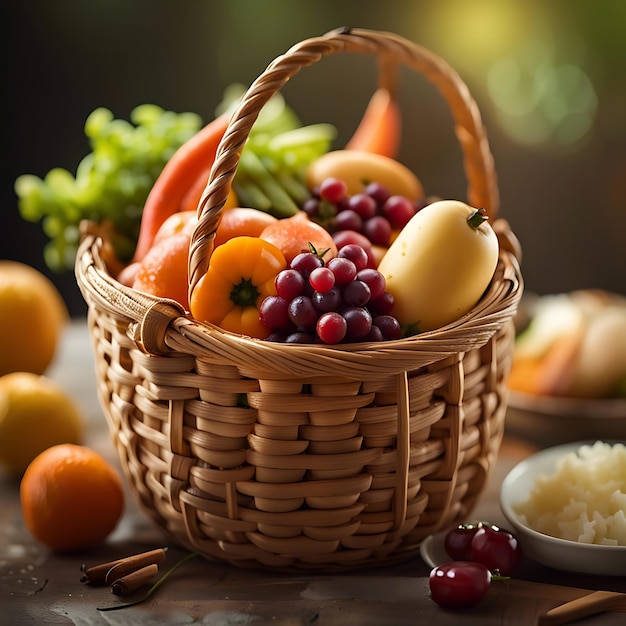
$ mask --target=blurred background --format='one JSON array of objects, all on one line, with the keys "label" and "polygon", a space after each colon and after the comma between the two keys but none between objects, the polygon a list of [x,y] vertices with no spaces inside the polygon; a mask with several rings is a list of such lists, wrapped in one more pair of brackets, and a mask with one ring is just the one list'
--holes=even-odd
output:
[{"label": "blurred background", "polygon": [[[13,186],[20,173],[43,176],[55,166],[73,171],[89,150],[83,122],[94,109],[103,105],[124,120],[138,104],[153,103],[176,112],[193,111],[209,122],[228,84],[252,82],[271,60],[297,42],[343,25],[393,31],[425,46],[446,59],[463,77],[482,110],[498,172],[501,197],[500,215],[508,219],[524,247],[523,268],[527,290],[542,294],[596,286],[626,295],[626,3],[621,0],[404,0],[341,2],[334,0],[83,0],[3,0],[1,21],[8,65],[3,92],[7,106],[1,160],[0,258],[20,260],[36,267],[55,280],[74,316],[82,316],[86,309],[71,272],[53,274],[43,263],[43,248],[47,240],[40,226],[21,219]],[[435,88],[408,72],[401,83],[405,138],[399,158],[418,174],[429,194],[465,200],[465,178],[449,112]],[[338,127],[337,148],[350,137],[376,84],[376,65],[370,57],[337,55],[299,73],[282,92],[303,123],[330,122]]]}]

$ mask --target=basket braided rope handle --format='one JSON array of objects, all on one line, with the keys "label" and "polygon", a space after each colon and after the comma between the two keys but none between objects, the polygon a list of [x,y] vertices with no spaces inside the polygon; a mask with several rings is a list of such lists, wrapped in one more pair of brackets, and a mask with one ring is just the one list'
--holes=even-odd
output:
[{"label": "basket braided rope handle", "polygon": [[236,171],[240,155],[250,132],[263,106],[277,92],[301,69],[337,52],[355,52],[379,55],[380,59],[406,65],[424,76],[437,87],[449,105],[455,124],[456,135],[463,152],[465,173],[468,181],[468,201],[471,206],[484,208],[491,219],[496,219],[499,207],[499,197],[493,159],[479,111],[464,82],[448,64],[429,51],[395,34],[370,30],[345,28],[329,32],[322,36],[302,41],[274,60],[247,90],[232,116],[228,127],[218,148],[216,158],[198,208],[199,221],[192,236],[189,258],[189,295],[207,270],[217,227]]},{"label": "basket braided rope handle", "polygon": [[[431,52],[399,36],[389,33],[358,29],[340,29],[319,37],[302,41],[274,60],[247,90],[233,114],[223,138],[217,150],[216,158],[198,207],[198,222],[191,239],[189,258],[189,296],[207,270],[216,231],[244,145],[263,106],[301,69],[337,52],[356,52],[379,55],[379,83],[393,89],[398,65],[403,64],[423,75],[437,87],[449,105],[455,124],[456,135],[463,153],[463,163],[468,185],[468,201],[470,205],[484,208],[491,219],[496,219],[499,206],[499,197],[493,161],[479,111],[464,82],[450,66]],[[409,460],[410,453],[408,380],[405,373],[397,376],[397,479],[394,501],[394,529],[399,530],[406,519]],[[507,242],[508,227],[501,224],[499,230],[500,238],[508,248],[515,247]],[[451,463],[456,464],[458,451]]]}]

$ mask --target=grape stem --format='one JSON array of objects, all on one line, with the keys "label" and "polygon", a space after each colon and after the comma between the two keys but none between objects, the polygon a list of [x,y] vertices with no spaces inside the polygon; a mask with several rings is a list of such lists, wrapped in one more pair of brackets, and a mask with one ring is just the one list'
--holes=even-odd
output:
[{"label": "grape stem", "polygon": [[312,242],[308,242],[309,250],[309,252],[313,254],[321,260],[324,261],[323,257],[330,251],[330,248],[327,248],[319,252]]}]

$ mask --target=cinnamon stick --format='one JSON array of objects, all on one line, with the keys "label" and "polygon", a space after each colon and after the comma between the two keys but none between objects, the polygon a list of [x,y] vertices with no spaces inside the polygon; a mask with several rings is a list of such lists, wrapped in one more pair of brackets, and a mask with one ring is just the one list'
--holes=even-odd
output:
[{"label": "cinnamon stick", "polygon": [[[87,568],[83,565],[81,568],[83,575],[80,581],[94,585],[112,584],[111,582],[147,565],[162,563],[165,559],[165,553],[168,548],[159,548],[97,565]],[[107,575],[113,570],[111,576]]]},{"label": "cinnamon stick", "polygon": [[111,590],[114,595],[127,595],[132,593],[147,584],[154,579],[158,572],[158,565],[154,563],[136,570],[114,581],[111,585]]}]

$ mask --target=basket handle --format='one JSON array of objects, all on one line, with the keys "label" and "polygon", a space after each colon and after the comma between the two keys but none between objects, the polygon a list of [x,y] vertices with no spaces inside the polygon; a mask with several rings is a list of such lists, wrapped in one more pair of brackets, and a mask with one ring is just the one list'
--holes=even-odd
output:
[{"label": "basket handle", "polygon": [[499,197],[493,160],[479,110],[466,85],[455,71],[443,60],[423,47],[392,33],[353,28],[342,28],[314,38],[303,40],[275,59],[251,85],[233,113],[226,131],[219,146],[209,179],[198,205],[198,222],[192,235],[189,256],[189,294],[207,270],[217,227],[235,174],[242,149],[263,106],[277,92],[301,69],[319,61],[326,56],[339,52],[355,52],[373,54],[398,64],[403,64],[423,75],[438,88],[450,108],[455,124],[456,135],[462,149],[464,168],[468,184],[468,203],[473,206],[484,208],[492,219],[496,218],[499,206]]}]

